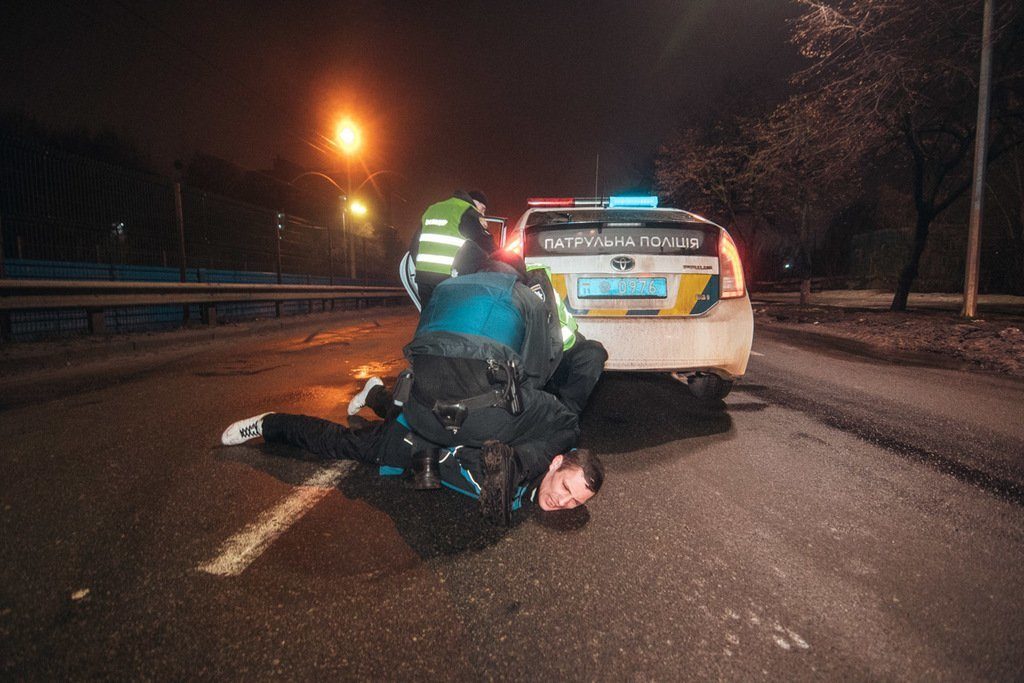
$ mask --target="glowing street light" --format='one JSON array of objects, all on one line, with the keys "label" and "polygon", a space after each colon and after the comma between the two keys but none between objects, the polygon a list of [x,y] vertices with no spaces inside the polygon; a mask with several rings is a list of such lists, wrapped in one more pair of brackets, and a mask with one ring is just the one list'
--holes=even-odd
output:
[{"label": "glowing street light", "polygon": [[351,119],[346,118],[339,122],[336,131],[336,141],[343,152],[347,155],[349,155],[356,151],[361,145],[361,134],[359,129]]},{"label": "glowing street light", "polygon": [[[344,154],[345,160],[347,197],[348,209],[355,215],[365,215],[366,207],[362,203],[352,200],[352,183],[351,162],[353,154],[360,148],[362,140],[360,129],[351,119],[346,117],[339,122],[336,129],[335,139],[338,146]],[[348,240],[350,257],[350,272],[353,278],[356,272],[355,253],[355,240],[354,233],[348,229],[346,216],[349,211],[342,211],[342,229]]]}]

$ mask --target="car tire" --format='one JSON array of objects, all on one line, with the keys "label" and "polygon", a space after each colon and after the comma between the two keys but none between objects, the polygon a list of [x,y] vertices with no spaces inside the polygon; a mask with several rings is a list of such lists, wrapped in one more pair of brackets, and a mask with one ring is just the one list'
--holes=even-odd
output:
[{"label": "car tire", "polygon": [[725,398],[731,391],[733,384],[733,380],[725,380],[714,374],[699,374],[689,378],[687,384],[689,390],[694,397],[699,400],[705,402],[719,401]]}]

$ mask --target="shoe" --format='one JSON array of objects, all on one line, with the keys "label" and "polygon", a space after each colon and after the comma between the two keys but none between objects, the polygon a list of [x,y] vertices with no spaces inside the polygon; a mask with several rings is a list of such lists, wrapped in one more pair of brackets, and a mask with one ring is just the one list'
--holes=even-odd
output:
[{"label": "shoe", "polygon": [[511,525],[513,493],[515,486],[515,456],[512,448],[500,442],[492,440],[484,443],[481,455],[484,476],[479,498],[481,514],[492,523],[506,527]]},{"label": "shoe", "polygon": [[348,415],[352,416],[359,412],[366,404],[367,397],[371,389],[377,386],[383,386],[383,381],[378,377],[370,377],[367,381],[361,391],[352,398],[348,406]]},{"label": "shoe", "polygon": [[411,487],[417,490],[428,490],[441,488],[441,479],[439,469],[438,453],[436,449],[429,449],[414,454],[411,468],[412,472]]},{"label": "shoe", "polygon": [[223,433],[221,437],[221,443],[228,446],[241,444],[245,442],[262,436],[262,422],[264,417],[273,413],[268,412],[232,423]]}]

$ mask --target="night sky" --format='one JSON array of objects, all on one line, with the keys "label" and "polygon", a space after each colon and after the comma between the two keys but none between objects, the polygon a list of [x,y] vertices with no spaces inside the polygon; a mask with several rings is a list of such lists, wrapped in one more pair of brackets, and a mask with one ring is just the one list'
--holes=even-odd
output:
[{"label": "night sky", "polygon": [[343,170],[342,159],[323,142],[344,113],[362,124],[365,142],[353,174],[358,183],[368,171],[394,170],[396,224],[404,234],[410,232],[423,208],[459,187],[478,187],[490,194],[492,214],[517,216],[532,195],[592,195],[596,154],[600,154],[600,190],[605,194],[636,186],[661,140],[684,118],[714,115],[716,102],[750,83],[781,83],[795,62],[786,38],[794,7],[788,0],[683,0],[559,2],[178,2],[88,1],[32,2],[13,0],[0,6],[0,108],[26,114],[56,128],[110,128],[132,139],[168,174],[173,160],[202,150],[252,169],[268,168],[276,155],[313,168]]}]

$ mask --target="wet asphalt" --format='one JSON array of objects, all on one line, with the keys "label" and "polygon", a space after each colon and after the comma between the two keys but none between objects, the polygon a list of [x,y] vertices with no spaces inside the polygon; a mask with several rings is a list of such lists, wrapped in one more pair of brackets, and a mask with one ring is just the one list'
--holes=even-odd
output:
[{"label": "wet asphalt", "polygon": [[116,678],[249,680],[262,678],[671,680],[840,679],[1015,680],[1024,677],[1024,409],[1024,384],[994,376],[878,359],[814,339],[757,331],[748,376],[721,405],[701,406],[676,381],[657,375],[609,374],[603,379],[583,420],[584,444],[603,455],[607,484],[587,509],[565,513],[520,515],[510,530],[482,524],[471,500],[449,492],[414,492],[356,466],[236,576],[213,576],[198,569],[232,536],[291,495],[320,468],[296,451],[257,443],[225,449],[216,441],[232,420],[273,409],[344,419],[347,402],[366,376],[397,374],[415,317],[394,309],[310,320],[308,327],[112,361],[97,369],[41,373],[0,384],[0,676],[17,679]]}]

